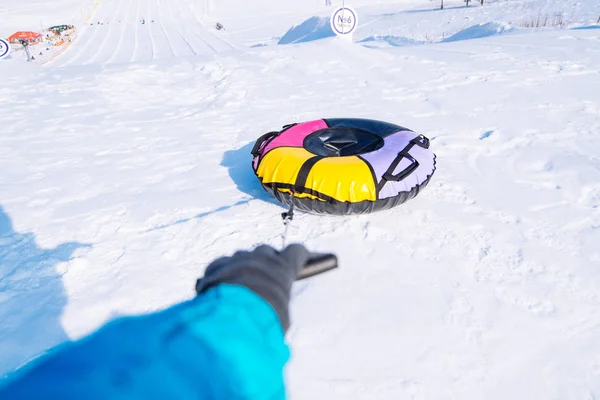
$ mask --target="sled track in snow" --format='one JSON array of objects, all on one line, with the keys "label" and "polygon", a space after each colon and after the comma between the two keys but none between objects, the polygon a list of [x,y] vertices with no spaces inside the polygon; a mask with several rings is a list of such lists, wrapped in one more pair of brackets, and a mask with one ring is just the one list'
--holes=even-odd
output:
[{"label": "sled track in snow", "polygon": [[[173,47],[173,43],[169,38],[165,29],[163,18],[161,18],[157,21],[159,22],[160,30],[163,38],[164,36],[164,41],[165,41],[169,50],[169,51],[173,57],[177,57],[178,56],[175,51]],[[156,0],[155,4],[156,6],[157,11],[156,12],[161,9],[159,7],[160,0]],[[151,22],[150,22],[151,25],[155,23]]]},{"label": "sled track in snow", "polygon": [[[132,27],[128,25],[124,29],[120,30],[119,34],[119,38],[116,46],[116,50],[107,62],[108,63],[114,62],[117,56],[117,55],[121,53],[124,42],[131,42],[127,41],[127,37],[131,35],[130,31]],[[127,19],[129,20],[132,16],[132,10],[136,10],[136,4],[132,1],[127,8]],[[136,37],[134,34],[134,44]]]},{"label": "sled track in snow", "polygon": [[[178,25],[175,25],[175,27],[179,36],[194,55],[198,54],[197,53],[193,46],[190,43],[185,37],[182,33]],[[172,8],[169,8],[169,14],[171,18],[171,20],[172,20],[176,19],[173,16]],[[176,0],[173,2],[177,3],[177,1]]]},{"label": "sled track in snow", "polygon": [[89,25],[82,29],[82,34],[73,44],[70,50],[51,62],[50,66],[103,65],[117,63],[139,62],[178,57],[186,57],[202,55],[210,55],[235,48],[205,28],[192,12],[186,3],[179,0],[104,0],[90,21]]},{"label": "sled track in snow", "polygon": [[[173,0],[177,5],[182,20],[187,19],[186,27],[196,27],[196,30],[190,29],[191,33],[199,40],[215,52],[218,52],[217,48],[209,43],[206,37],[198,34],[198,29],[204,29],[203,25],[197,20],[195,16],[187,6],[187,11],[185,15],[181,5],[180,0]],[[233,49],[233,47],[228,43],[219,39],[214,35],[209,36],[220,41],[220,44],[223,45],[228,49]]]}]

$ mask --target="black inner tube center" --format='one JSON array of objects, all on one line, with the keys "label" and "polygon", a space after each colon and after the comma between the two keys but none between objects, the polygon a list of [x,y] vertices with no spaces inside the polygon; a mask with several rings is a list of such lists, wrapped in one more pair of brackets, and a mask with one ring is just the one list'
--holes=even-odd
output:
[{"label": "black inner tube center", "polygon": [[307,150],[317,155],[327,157],[336,157],[357,155],[377,150],[384,146],[384,142],[383,137],[361,129],[345,127],[336,127],[332,128],[328,128],[316,131],[305,138],[302,146]]}]

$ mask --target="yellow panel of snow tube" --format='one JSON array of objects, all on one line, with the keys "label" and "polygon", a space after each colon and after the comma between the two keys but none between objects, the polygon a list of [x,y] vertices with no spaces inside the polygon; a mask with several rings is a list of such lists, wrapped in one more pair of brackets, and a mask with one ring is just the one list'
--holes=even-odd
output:
[{"label": "yellow panel of snow tube", "polygon": [[[377,199],[377,191],[373,176],[367,164],[362,160],[355,156],[349,156],[345,157],[336,157],[324,158],[318,161],[311,169],[306,181],[305,187],[312,190],[326,195],[336,200],[343,202],[358,202],[367,200],[374,201]],[[336,179],[331,179],[333,175]]]},{"label": "yellow panel of snow tube", "polygon": [[257,176],[262,179],[262,183],[280,183],[294,185],[296,181],[299,172],[304,162],[313,157],[315,155],[300,147],[279,147],[269,151],[264,157],[257,170]]}]

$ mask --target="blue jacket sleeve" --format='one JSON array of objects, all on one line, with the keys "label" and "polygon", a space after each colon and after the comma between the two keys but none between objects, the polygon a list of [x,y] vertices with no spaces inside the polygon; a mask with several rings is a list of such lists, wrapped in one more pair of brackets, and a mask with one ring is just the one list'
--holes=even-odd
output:
[{"label": "blue jacket sleeve", "polygon": [[8,377],[0,386],[0,399],[34,399],[45,398],[80,399],[285,399],[283,368],[289,357],[289,351],[284,340],[284,334],[276,313],[268,303],[249,289],[238,285],[221,284],[190,301],[157,313],[143,316],[122,318],[114,321],[82,340],[61,346]]}]

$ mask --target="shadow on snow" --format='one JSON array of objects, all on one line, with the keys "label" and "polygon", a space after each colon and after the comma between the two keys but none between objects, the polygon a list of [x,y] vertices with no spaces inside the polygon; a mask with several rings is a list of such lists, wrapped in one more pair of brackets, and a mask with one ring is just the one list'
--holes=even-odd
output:
[{"label": "shadow on snow", "polygon": [[220,165],[227,168],[230,177],[239,191],[250,197],[231,204],[222,206],[210,211],[203,212],[191,217],[180,219],[174,222],[157,226],[148,230],[148,232],[162,229],[194,220],[204,218],[210,215],[228,210],[232,208],[247,204],[254,200],[259,200],[273,204],[283,208],[283,206],[264,190],[254,172],[251,165],[252,159],[250,152],[254,145],[253,141],[238,149],[225,151]]},{"label": "shadow on snow", "polygon": [[73,242],[64,243],[53,249],[45,249],[37,246],[34,233],[19,233],[14,231],[11,220],[0,205],[0,376],[3,376],[41,352],[68,339],[62,327],[60,319],[68,299],[59,273],[56,267],[59,263],[71,260],[74,253],[77,249],[91,245]]}]

